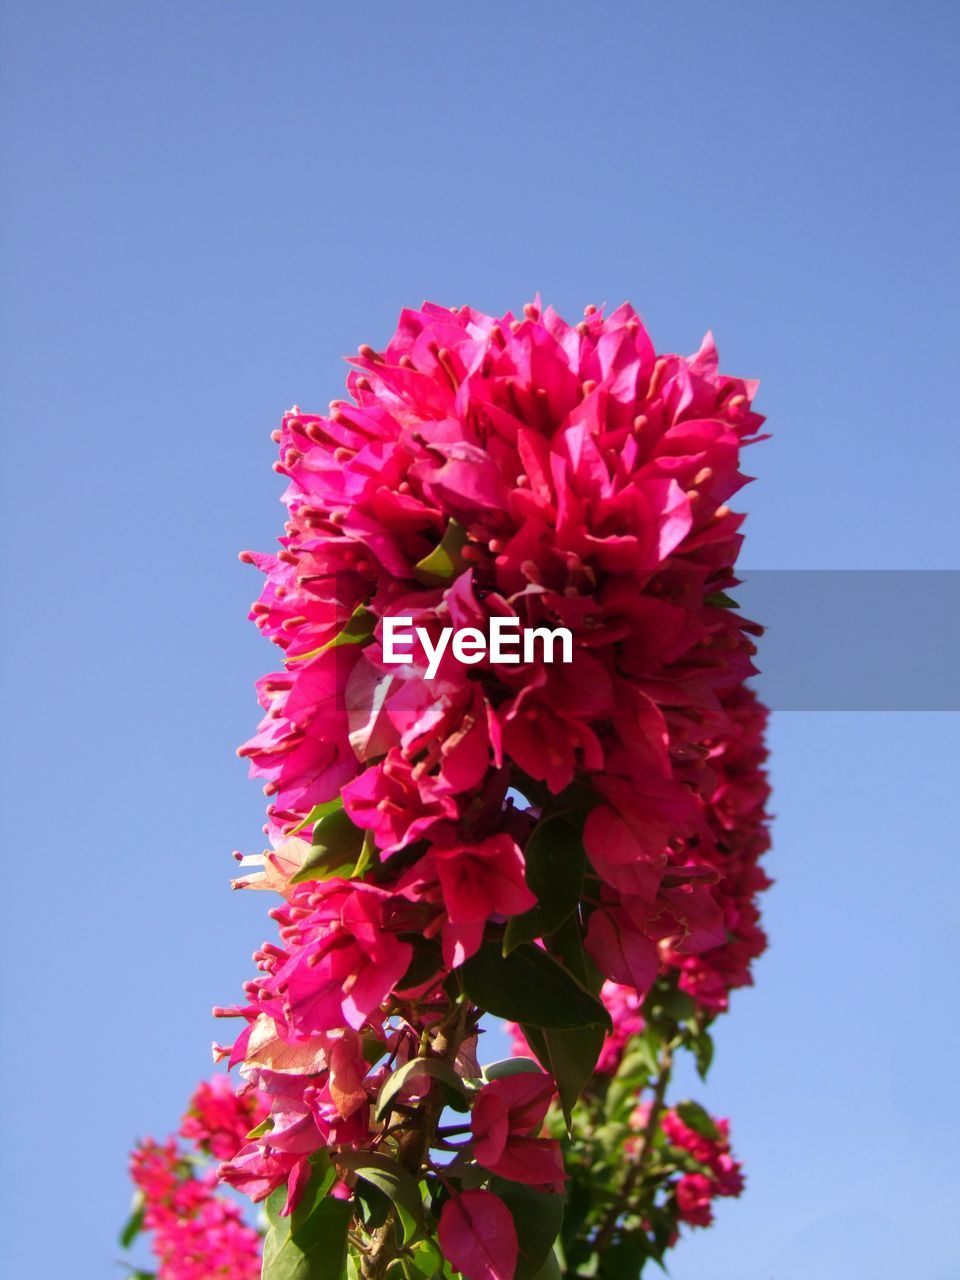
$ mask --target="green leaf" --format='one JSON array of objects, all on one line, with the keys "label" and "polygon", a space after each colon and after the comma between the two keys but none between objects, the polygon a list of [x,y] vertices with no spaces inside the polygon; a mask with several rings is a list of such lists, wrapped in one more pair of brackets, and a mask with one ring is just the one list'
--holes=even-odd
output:
[{"label": "green leaf", "polygon": [[642,1270],[649,1254],[646,1238],[642,1233],[638,1232],[628,1236],[623,1236],[609,1247],[600,1261],[599,1274],[602,1280],[633,1280]]},{"label": "green leaf", "polygon": [[414,576],[424,586],[440,586],[449,584],[468,567],[462,556],[462,551],[467,541],[467,531],[455,520],[451,519],[438,546],[415,565]]},{"label": "green leaf", "polygon": [[490,1183],[490,1189],[505,1203],[513,1218],[516,1227],[519,1246],[516,1280],[534,1280],[548,1259],[561,1229],[563,1217],[563,1196],[534,1190],[526,1185],[494,1176]]},{"label": "green leaf", "polygon": [[521,943],[552,934],[573,914],[580,902],[586,860],[581,835],[562,815],[555,815],[541,821],[530,835],[524,850],[526,882],[538,900],[538,905],[522,915],[513,917],[508,921],[503,944],[504,954],[508,953]]},{"label": "green leaf", "polygon": [[716,591],[704,597],[704,604],[727,609],[739,609],[739,604],[731,597],[726,593],[722,591]]},{"label": "green leaf", "polygon": [[372,1184],[362,1179],[357,1179],[354,1193],[363,1227],[368,1233],[375,1231],[385,1225],[393,1210],[392,1202],[387,1195]]},{"label": "green leaf", "polygon": [[647,1223],[653,1235],[652,1254],[664,1270],[661,1260],[664,1253],[674,1239],[677,1224],[673,1215],[663,1207],[654,1205],[648,1205],[646,1212]]},{"label": "green leaf", "polygon": [[125,1248],[129,1248],[143,1228],[145,1209],[145,1202],[142,1194],[138,1192],[135,1196],[131,1212],[119,1235],[119,1242]]},{"label": "green leaf", "polygon": [[696,1015],[697,1007],[693,999],[680,990],[672,977],[661,977],[656,981],[646,998],[643,1008],[643,1015],[646,1023],[657,1030],[665,1039],[673,1039],[683,1025],[690,1022]]},{"label": "green leaf", "polygon": [[523,1032],[545,1068],[553,1077],[556,1082],[568,1133],[571,1129],[573,1109],[585,1086],[593,1076],[606,1036],[602,1027],[586,1027],[569,1030],[542,1029],[534,1027],[522,1026]]},{"label": "green leaf", "polygon": [[378,1096],[376,1118],[381,1119],[390,1107],[393,1100],[404,1087],[420,1077],[428,1077],[442,1084],[446,1103],[460,1111],[468,1110],[467,1092],[463,1081],[449,1064],[437,1058],[414,1058],[392,1073],[384,1083]]},{"label": "green leaf", "polygon": [[377,847],[372,832],[366,830],[357,860],[348,878],[353,879],[362,879],[368,869],[377,858]]},{"label": "green leaf", "polygon": [[586,1026],[604,1026],[612,1030],[611,1018],[601,1002],[577,982],[569,972],[538,947],[525,943],[504,957],[497,942],[486,942],[460,969],[464,990],[473,1002],[494,1015],[525,1025],[563,1030]]},{"label": "green leaf", "polygon": [[536,1276],[536,1280],[562,1280],[563,1274],[556,1252],[552,1249],[548,1254],[542,1267]]},{"label": "green leaf", "polygon": [[271,1131],[274,1125],[274,1119],[270,1116],[267,1117],[246,1134],[247,1141],[253,1141]]},{"label": "green leaf", "polygon": [[524,1056],[518,1056],[495,1062],[483,1067],[483,1078],[488,1081],[523,1073],[541,1073],[541,1066],[531,1058]]},{"label": "green leaf", "polygon": [[428,1238],[417,1242],[412,1246],[410,1256],[410,1264],[415,1272],[425,1280],[429,1280],[443,1270],[444,1259],[438,1247],[433,1240]]},{"label": "green leaf", "polygon": [[386,1042],[368,1033],[362,1040],[362,1052],[365,1062],[370,1066],[375,1065],[384,1054],[387,1047]]},{"label": "green leaf", "polygon": [[342,808],[338,808],[320,819],[315,826],[311,848],[299,870],[290,879],[291,884],[326,878],[339,874],[346,876],[350,875],[358,860],[364,845],[364,832],[355,826]]},{"label": "green leaf", "polygon": [[406,972],[396,984],[396,990],[400,992],[417,988],[440,974],[443,967],[442,953],[439,943],[433,940],[427,940],[418,935],[404,934],[400,938],[412,946],[413,952],[410,964]]},{"label": "green leaf", "polygon": [[294,1227],[292,1217],[282,1218],[279,1213],[285,1201],[286,1187],[280,1187],[265,1202],[268,1225],[263,1247],[261,1280],[339,1280],[345,1268],[348,1230],[353,1214],[351,1203],[327,1197],[315,1206],[306,1218]]},{"label": "green leaf", "polygon": [[688,1100],[677,1103],[673,1108],[685,1125],[702,1136],[715,1141],[720,1135],[714,1122],[707,1111],[699,1104],[693,1101]]},{"label": "green leaf", "polygon": [[637,1096],[653,1077],[659,1074],[659,1062],[664,1042],[654,1029],[648,1027],[644,1032],[630,1038],[628,1049],[607,1086],[604,1107],[606,1119],[618,1119],[633,1111],[636,1105]]},{"label": "green leaf", "polygon": [[372,636],[377,624],[377,616],[364,605],[359,605],[353,612],[347,622],[337,636],[326,645],[327,649],[347,645],[362,644]]},{"label": "green leaf", "polygon": [[291,830],[290,835],[295,835],[308,826],[312,827],[321,819],[343,807],[343,801],[342,796],[338,796],[331,800],[313,806],[309,814]]},{"label": "green leaf", "polygon": [[562,964],[584,988],[598,996],[603,985],[604,978],[584,949],[580,923],[572,915],[556,930],[544,940],[549,954],[557,958]]},{"label": "green leaf", "polygon": [[361,604],[353,612],[342,629],[333,639],[311,651],[285,659],[287,663],[308,661],[319,656],[330,649],[346,645],[364,644],[372,635],[377,625],[377,616]]},{"label": "green leaf", "polygon": [[660,1002],[664,1010],[679,1023],[689,1020],[695,1016],[698,1007],[692,998],[670,982],[662,994]]},{"label": "green leaf", "polygon": [[298,1203],[291,1215],[291,1230],[296,1235],[325,1197],[337,1179],[336,1171],[326,1150],[319,1150],[309,1158],[311,1169],[310,1177]]},{"label": "green leaf", "polygon": [[422,1225],[423,1206],[419,1185],[415,1178],[395,1160],[380,1153],[368,1151],[340,1151],[336,1161],[343,1167],[350,1170],[388,1196],[396,1208],[402,1231],[402,1242],[406,1244],[410,1242]]},{"label": "green leaf", "polygon": [[714,1050],[713,1040],[706,1028],[698,1027],[690,1037],[689,1042],[694,1054],[697,1071],[701,1080],[705,1080],[712,1062]]}]

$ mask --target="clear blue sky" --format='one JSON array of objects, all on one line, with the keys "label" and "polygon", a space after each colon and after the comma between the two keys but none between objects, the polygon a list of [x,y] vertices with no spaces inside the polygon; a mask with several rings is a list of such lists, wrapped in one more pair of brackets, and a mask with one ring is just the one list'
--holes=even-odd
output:
[{"label": "clear blue sky", "polygon": [[[753,451],[747,564],[762,567],[957,567],[957,7],[951,3],[380,3],[8,0],[3,7],[3,402],[5,466],[4,1000],[3,1255],[11,1276],[116,1277],[114,1234],[127,1206],[126,1151],[136,1133],[167,1131],[208,1060],[211,1004],[234,997],[264,932],[263,901],[229,895],[230,850],[258,848],[262,797],[232,753],[256,719],[251,683],[272,655],[243,616],[257,584],[236,550],[270,546],[282,519],[268,433],[291,402],[322,408],[341,389],[341,353],[384,340],[399,309],[427,298],[497,310],[520,306],[536,290],[571,315],[588,302],[633,300],[664,348],[691,351],[711,326],[729,371],[760,377],[775,439]],[[675,1280],[946,1280],[960,1273],[957,1221],[957,717],[952,714],[780,714],[773,725],[777,882],[766,911],[774,946],[723,1027],[707,1103],[728,1116],[751,1182],[746,1197],[720,1206],[719,1225],[675,1251]]]}]

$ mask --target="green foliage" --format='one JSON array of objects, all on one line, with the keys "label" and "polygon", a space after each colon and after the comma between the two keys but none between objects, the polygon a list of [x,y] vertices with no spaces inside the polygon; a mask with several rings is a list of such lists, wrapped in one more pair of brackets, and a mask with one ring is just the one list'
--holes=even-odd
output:
[{"label": "green foliage", "polygon": [[505,1203],[513,1218],[519,1244],[519,1255],[515,1280],[535,1280],[548,1260],[562,1225],[564,1208],[563,1196],[550,1194],[495,1176],[490,1183],[490,1188]]},{"label": "green foliage", "polygon": [[378,1152],[358,1150],[340,1152],[337,1157],[339,1164],[354,1173],[389,1198],[397,1212],[402,1244],[408,1244],[423,1226],[423,1204],[418,1181],[394,1159]]},{"label": "green foliage", "polygon": [[403,940],[409,943],[413,949],[412,959],[407,971],[397,984],[397,990],[400,992],[419,987],[441,972],[442,966],[442,954],[439,944],[433,940],[427,940],[417,935],[403,935]]},{"label": "green foliage", "polygon": [[327,1152],[322,1150],[310,1157],[311,1174],[308,1182],[292,1215],[292,1226],[295,1231],[304,1223],[325,1198],[336,1180],[336,1170]]},{"label": "green foliage", "polygon": [[416,564],[413,576],[424,586],[446,586],[467,568],[467,563],[461,556],[467,541],[467,531],[455,520],[451,518],[440,542],[434,550]]},{"label": "green foliage", "polygon": [[720,591],[716,591],[704,597],[704,604],[727,609],[739,609],[739,604],[730,596],[726,592]]},{"label": "green foliage", "polygon": [[541,1028],[523,1024],[524,1035],[545,1069],[553,1076],[556,1082],[562,1109],[568,1130],[572,1123],[572,1111],[585,1086],[592,1076],[605,1039],[604,1027],[593,1026],[566,1030]]},{"label": "green foliage", "polygon": [[611,1027],[610,1017],[600,1000],[582,986],[570,972],[538,947],[525,942],[505,957],[497,943],[487,941],[460,969],[464,991],[473,1002],[495,1015],[524,1025],[562,1030],[591,1026]]},{"label": "green foliage", "polygon": [[353,612],[341,631],[323,649],[329,649],[345,645],[364,644],[372,635],[377,625],[377,616],[361,604]]},{"label": "green foliage", "polygon": [[279,1215],[287,1192],[282,1186],[268,1198],[265,1205],[268,1225],[263,1247],[262,1280],[339,1280],[345,1269],[347,1250],[347,1233],[353,1214],[352,1206],[347,1202],[325,1196],[312,1204],[308,1211],[298,1212],[286,1218]]},{"label": "green foliage", "polygon": [[353,612],[341,631],[330,641],[307,653],[286,658],[287,664],[312,660],[330,649],[346,645],[364,644],[371,638],[377,623],[377,617],[363,605],[359,605]]},{"label": "green foliage", "polygon": [[541,1071],[541,1066],[531,1058],[524,1056],[516,1056],[489,1064],[483,1068],[483,1078],[487,1081],[498,1079],[513,1075]]},{"label": "green foliage", "polygon": [[355,826],[342,808],[336,808],[322,816],[314,826],[311,848],[299,870],[289,879],[291,884],[312,880],[324,879],[340,875],[351,876],[360,859],[365,843],[365,833]]},{"label": "green foliage", "polygon": [[551,1250],[548,1254],[543,1265],[537,1275],[536,1280],[562,1280],[563,1273],[561,1269],[557,1254],[555,1250]]},{"label": "green foliage", "polygon": [[685,1043],[693,1053],[697,1070],[701,1080],[705,1080],[712,1062],[714,1050],[714,1042],[706,1028],[695,1021],[688,1031]]},{"label": "green foliage", "polygon": [[139,1191],[135,1196],[131,1212],[119,1235],[119,1242],[125,1248],[130,1247],[143,1228],[145,1209],[145,1203],[142,1195]]},{"label": "green foliage", "polygon": [[526,881],[538,900],[538,905],[522,915],[511,918],[507,924],[503,945],[504,954],[508,954],[519,945],[552,934],[574,914],[580,902],[586,861],[581,835],[564,815],[555,815],[542,820],[530,835],[524,851]]},{"label": "green foliage", "polygon": [[719,1136],[717,1127],[707,1111],[698,1103],[687,1100],[675,1104],[674,1109],[684,1124],[699,1134],[711,1140],[716,1140]]},{"label": "green foliage", "polygon": [[415,1058],[406,1063],[390,1075],[380,1090],[376,1111],[377,1118],[382,1119],[403,1087],[425,1077],[437,1082],[441,1087],[445,1103],[457,1111],[469,1111],[469,1103],[465,1083],[449,1064],[438,1058]]},{"label": "green foliage", "polygon": [[343,808],[343,801],[340,795],[331,800],[313,806],[309,814],[302,821],[292,828],[290,834],[295,835],[308,827],[313,828],[321,819],[334,812]]},{"label": "green foliage", "polygon": [[444,1265],[444,1259],[437,1244],[431,1239],[424,1239],[414,1243],[409,1252],[409,1267],[413,1274],[411,1280],[428,1280],[442,1272]]}]

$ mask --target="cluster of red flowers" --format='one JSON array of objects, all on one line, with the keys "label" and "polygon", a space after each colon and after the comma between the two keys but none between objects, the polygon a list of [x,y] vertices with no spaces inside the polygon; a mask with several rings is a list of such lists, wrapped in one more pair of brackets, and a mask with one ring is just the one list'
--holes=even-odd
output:
[{"label": "cluster of red flowers", "polygon": [[[672,1052],[681,1043],[704,1055],[706,1026],[764,947],[755,898],[768,883],[757,861],[767,848],[764,713],[746,687],[756,629],[731,606],[742,518],[728,504],[744,482],[739,452],[763,424],[751,408],[754,384],[720,374],[711,337],[693,357],[658,356],[633,308],[587,312],[575,327],[535,301],[519,317],[429,306],[404,314],[383,351],[361,347],[347,380],[348,396],[321,416],[289,411],[276,434],[288,516],[278,555],[244,554],[267,578],[251,616],[283,653],[283,667],[257,684],[264,719],[240,752],[266,785],[269,847],[234,884],[277,892],[278,939],[261,945],[244,1003],[217,1012],[245,1023],[233,1045],[216,1049],[245,1080],[240,1097],[222,1079],[197,1090],[180,1133],[220,1164],[217,1176],[268,1206],[267,1267],[306,1266],[304,1223],[314,1213],[367,1280],[381,1280],[394,1261],[435,1237],[446,1264],[469,1280],[513,1280],[520,1256],[544,1266],[554,1239],[530,1230],[515,1196],[533,1197],[557,1236],[563,1187],[583,1163],[557,1140],[581,1094],[588,1130],[610,1097],[622,1126],[648,1088],[653,1098],[631,1172],[606,1161],[617,1194],[584,1210],[582,1238],[562,1240],[575,1270],[614,1241],[659,1261],[679,1222],[708,1222],[712,1197],[738,1192],[741,1181],[724,1125],[695,1110],[662,1111]],[[261,1239],[170,1144],[143,1143],[132,1162],[164,1280],[256,1275]],[[540,1060],[481,1069],[475,1052],[484,1010],[518,1021],[515,1037]],[[670,1153],[668,1202],[646,1177],[654,1142]],[[399,619],[413,640],[398,664],[390,633]],[[519,640],[512,658],[485,643],[507,628]],[[560,656],[531,642],[561,630]],[[463,1112],[463,1124],[440,1125],[445,1104]]]},{"label": "cluster of red flowers", "polygon": [[693,854],[698,864],[715,870],[719,877],[713,891],[722,912],[725,934],[724,944],[697,954],[669,948],[664,959],[679,971],[679,987],[710,1011],[726,1010],[730,990],[750,983],[750,964],[766,949],[767,937],[759,925],[758,895],[771,884],[759,861],[770,845],[769,818],[766,809],[770,791],[765,772],[767,711],[748,687],[742,686],[725,695],[724,708],[730,725],[709,746],[705,766],[712,776],[712,788],[704,811],[711,837],[697,846]]},{"label": "cluster of red flowers", "polygon": [[[172,1138],[161,1145],[149,1139],[139,1143],[131,1158],[131,1175],[142,1202],[135,1225],[151,1233],[159,1280],[257,1280],[261,1272],[261,1236],[244,1222],[239,1206],[218,1191],[218,1180],[213,1169],[200,1175]],[[182,1121],[181,1134],[191,1139],[200,1151],[221,1159],[231,1157],[242,1146],[250,1129],[266,1116],[265,1106],[252,1093],[238,1098],[226,1077],[220,1076],[199,1086]]]},{"label": "cluster of red flowers", "polygon": [[[764,738],[768,713],[750,689],[743,684],[724,696],[723,703],[729,723],[723,734],[707,744],[703,753],[703,818],[710,839],[689,841],[683,849],[689,868],[696,866],[717,873],[711,890],[722,914],[725,941],[701,951],[684,951],[682,947],[661,946],[660,959],[664,969],[677,971],[679,987],[711,1014],[727,1008],[731,989],[751,983],[750,963],[765,950],[767,939],[759,924],[758,895],[772,883],[759,864],[770,843],[766,806],[770,791],[764,768],[767,754]],[[605,1040],[596,1068],[598,1074],[614,1073],[630,1041],[644,1030],[644,989],[607,980],[600,995],[611,1016],[613,1028]],[[531,1051],[518,1026],[508,1027],[515,1054],[527,1054]]]},{"label": "cluster of red flowers", "polygon": [[682,1174],[673,1189],[680,1220],[692,1225],[706,1227],[712,1223],[712,1201],[718,1197],[736,1197],[742,1193],[744,1182],[740,1164],[731,1156],[729,1139],[729,1122],[725,1119],[711,1120],[712,1134],[701,1133],[687,1125],[675,1110],[669,1108],[660,1115],[660,1125],[670,1145],[688,1156],[701,1168]]},{"label": "cluster of red flowers", "polygon": [[[347,381],[350,399],[333,403],[327,416],[288,412],[277,436],[289,516],[279,555],[249,555],[268,578],[252,617],[284,652],[285,667],[258,684],[265,718],[242,751],[270,797],[265,882],[285,896],[277,912],[281,945],[265,944],[256,957],[263,976],[247,986],[246,1029],[231,1051],[249,1079],[274,1098],[274,1128],[225,1167],[225,1177],[261,1197],[290,1176],[310,1151],[328,1144],[372,1142],[368,1107],[384,1068],[369,1072],[360,1033],[380,1039],[397,1063],[415,1049],[401,1020],[410,999],[438,1003],[443,977],[478,951],[486,930],[537,905],[524,874],[524,847],[538,817],[576,784],[590,789],[582,836],[594,888],[582,914],[586,952],[606,979],[643,995],[665,965],[679,968],[682,986],[708,1007],[720,1008],[762,945],[752,898],[765,881],[755,866],[762,844],[761,715],[741,686],[752,670],[750,628],[728,604],[742,520],[727,504],[742,484],[738,451],[763,422],[750,408],[754,384],[719,374],[710,338],[694,357],[657,356],[635,312],[625,305],[606,318],[592,307],[576,327],[534,303],[518,318],[430,306],[405,314],[383,352],[361,347]],[[401,668],[384,660],[381,623],[390,617],[409,617],[435,641],[443,627],[488,629],[492,617],[516,618],[521,629],[563,626],[574,636],[571,663],[461,664],[447,651],[433,680],[421,640]],[[306,823],[331,830],[324,869],[308,879],[311,847],[295,834]],[[349,828],[361,843],[344,855],[341,839]]]}]

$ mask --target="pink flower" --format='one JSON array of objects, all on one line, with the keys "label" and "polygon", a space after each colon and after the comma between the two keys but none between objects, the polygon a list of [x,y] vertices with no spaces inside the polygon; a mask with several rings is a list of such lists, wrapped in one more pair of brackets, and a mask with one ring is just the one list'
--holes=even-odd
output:
[{"label": "pink flower", "polygon": [[714,1192],[710,1179],[701,1173],[684,1174],[676,1185],[675,1193],[679,1216],[685,1222],[691,1225],[705,1227],[711,1225],[713,1218],[711,1205]]},{"label": "pink flower", "polygon": [[443,1253],[450,1266],[467,1280],[513,1280],[518,1257],[518,1238],[512,1216],[501,1199],[488,1190],[468,1190],[459,1195],[451,1197],[444,1205],[440,1216],[438,1238]]},{"label": "pink flower", "polygon": [[[587,952],[606,980],[605,997],[623,1021],[601,1054],[600,1070],[614,1070],[629,1028],[642,1026],[641,999],[664,970],[708,1010],[720,1009],[764,945],[755,899],[767,882],[757,863],[766,847],[763,717],[742,684],[751,671],[755,627],[727,606],[743,521],[728,505],[741,486],[740,453],[763,423],[750,407],[756,384],[720,375],[712,337],[693,356],[659,355],[629,305],[606,316],[591,307],[575,327],[536,302],[518,317],[434,306],[404,312],[383,352],[361,347],[347,378],[347,396],[322,416],[290,410],[276,433],[287,518],[276,556],[247,556],[266,576],[252,616],[283,653],[283,669],[258,686],[265,717],[243,752],[271,798],[268,829],[274,847],[256,884],[280,889],[279,944],[264,943],[246,1005],[227,1012],[247,1020],[230,1057],[270,1097],[273,1129],[235,1154],[232,1176],[260,1189],[285,1176],[297,1187],[305,1152],[344,1142],[367,1143],[373,1085],[356,1037],[387,1039],[400,1026],[415,1042],[444,1018],[450,974],[536,901],[525,877],[525,844],[540,819],[571,808],[583,825],[587,891],[576,916]],[[506,1095],[538,1086],[529,1081],[485,1087],[474,1111],[474,1145],[481,1164],[534,1186],[563,1182],[558,1150]],[[494,618],[514,618],[523,634],[564,626],[573,638],[569,665],[524,653],[517,662],[462,665],[447,652],[432,673],[427,652],[450,625],[488,631]],[[357,880],[288,881],[309,856],[311,810],[340,794],[348,820],[370,836]],[[402,666],[384,661],[385,619],[409,616],[422,631]]]},{"label": "pink flower", "polygon": [[497,834],[475,843],[433,848],[431,852],[449,919],[454,923],[480,923],[496,915],[507,917],[527,911],[536,905],[536,898],[525,882],[523,856],[516,842],[508,834]]},{"label": "pink flower", "polygon": [[565,1175],[559,1142],[537,1137],[555,1092],[555,1085],[551,1077],[541,1073],[524,1072],[494,1080],[483,1087],[474,1105],[471,1120],[474,1154],[477,1161],[492,1173],[516,1181],[559,1191],[564,1187]]},{"label": "pink flower", "polygon": [[131,1171],[134,1182],[143,1196],[145,1229],[152,1234],[152,1250],[158,1261],[158,1280],[208,1280],[214,1276],[230,1276],[232,1280],[259,1280],[261,1259],[260,1236],[242,1220],[239,1206],[217,1193],[215,1179],[194,1177],[172,1139],[162,1146],[151,1141],[141,1142],[131,1157]]},{"label": "pink flower", "polygon": [[659,953],[656,945],[645,933],[635,926],[626,912],[600,907],[591,915],[585,940],[585,948],[602,973],[609,975],[614,983],[631,986],[639,993],[645,993],[657,977],[660,965]]},{"label": "pink flower", "polygon": [[453,967],[475,953],[481,943],[485,923],[492,918],[503,918],[522,913],[536,905],[536,898],[525,882],[523,857],[514,837],[504,832],[467,845],[435,846],[397,884],[398,891],[414,901],[435,903],[442,911],[432,926],[442,934],[445,964]]},{"label": "pink flower", "polygon": [[443,829],[450,829],[459,816],[458,806],[451,795],[442,793],[437,785],[417,778],[413,766],[397,748],[391,748],[383,761],[367,769],[343,789],[344,806],[352,821],[360,828],[372,831],[378,847],[385,856]]},{"label": "pink flower", "polygon": [[296,1169],[306,1162],[306,1155],[280,1150],[268,1142],[257,1142],[244,1147],[233,1159],[220,1165],[217,1172],[220,1179],[242,1192],[255,1202],[263,1201],[278,1187],[286,1183]]},{"label": "pink flower", "polygon": [[700,1133],[684,1123],[676,1111],[669,1109],[661,1114],[660,1123],[666,1137],[671,1144],[688,1152],[699,1163],[705,1166],[709,1172],[714,1195],[737,1197],[745,1186],[740,1164],[731,1155],[729,1137],[729,1121],[721,1118],[713,1121],[717,1136],[710,1137]]},{"label": "pink flower", "polygon": [[265,794],[274,798],[268,810],[276,834],[283,834],[316,804],[332,799],[358,769],[349,741],[349,729],[344,700],[347,680],[357,655],[336,647],[294,671],[267,676],[257,684],[259,696],[266,713],[255,736],[237,750],[239,755],[250,759],[250,775],[266,779]]},{"label": "pink flower", "polygon": [[711,745],[707,763],[713,788],[706,811],[712,839],[701,843],[697,859],[722,873],[713,893],[722,914],[724,937],[718,945],[698,953],[676,947],[667,952],[668,963],[680,970],[680,987],[710,1010],[726,1009],[730,989],[751,983],[750,964],[766,948],[766,937],[759,925],[758,895],[771,883],[758,862],[770,845],[765,806],[770,793],[763,767],[766,755],[763,739],[767,713],[749,689],[741,688],[723,698],[728,723]]},{"label": "pink flower", "polygon": [[[324,1147],[364,1145],[372,1138],[368,1111],[381,1081],[369,1075],[359,1036],[348,1030],[337,1036],[321,1037],[289,1053],[280,1039],[267,1039],[258,1025],[244,1071],[271,1102],[269,1129],[219,1167],[219,1177],[256,1200],[262,1200],[280,1185],[288,1183],[288,1194],[284,1213],[293,1210],[302,1191],[308,1155]],[[251,1063],[275,1062],[280,1069]]]},{"label": "pink flower", "polygon": [[216,1075],[208,1082],[201,1083],[191,1097],[189,1107],[181,1123],[180,1134],[195,1143],[199,1149],[221,1160],[231,1159],[246,1142],[248,1132],[259,1124],[267,1114],[266,1102],[255,1092],[236,1093],[228,1076]]},{"label": "pink flower", "polygon": [[359,1030],[378,1009],[409,966],[413,948],[386,928],[386,910],[390,895],[371,885],[333,880],[318,888],[306,885],[278,915],[282,922],[281,935],[293,948],[277,964],[270,980],[264,983],[263,990],[279,1000],[285,1022],[294,1033],[306,1036],[347,1026]]}]

